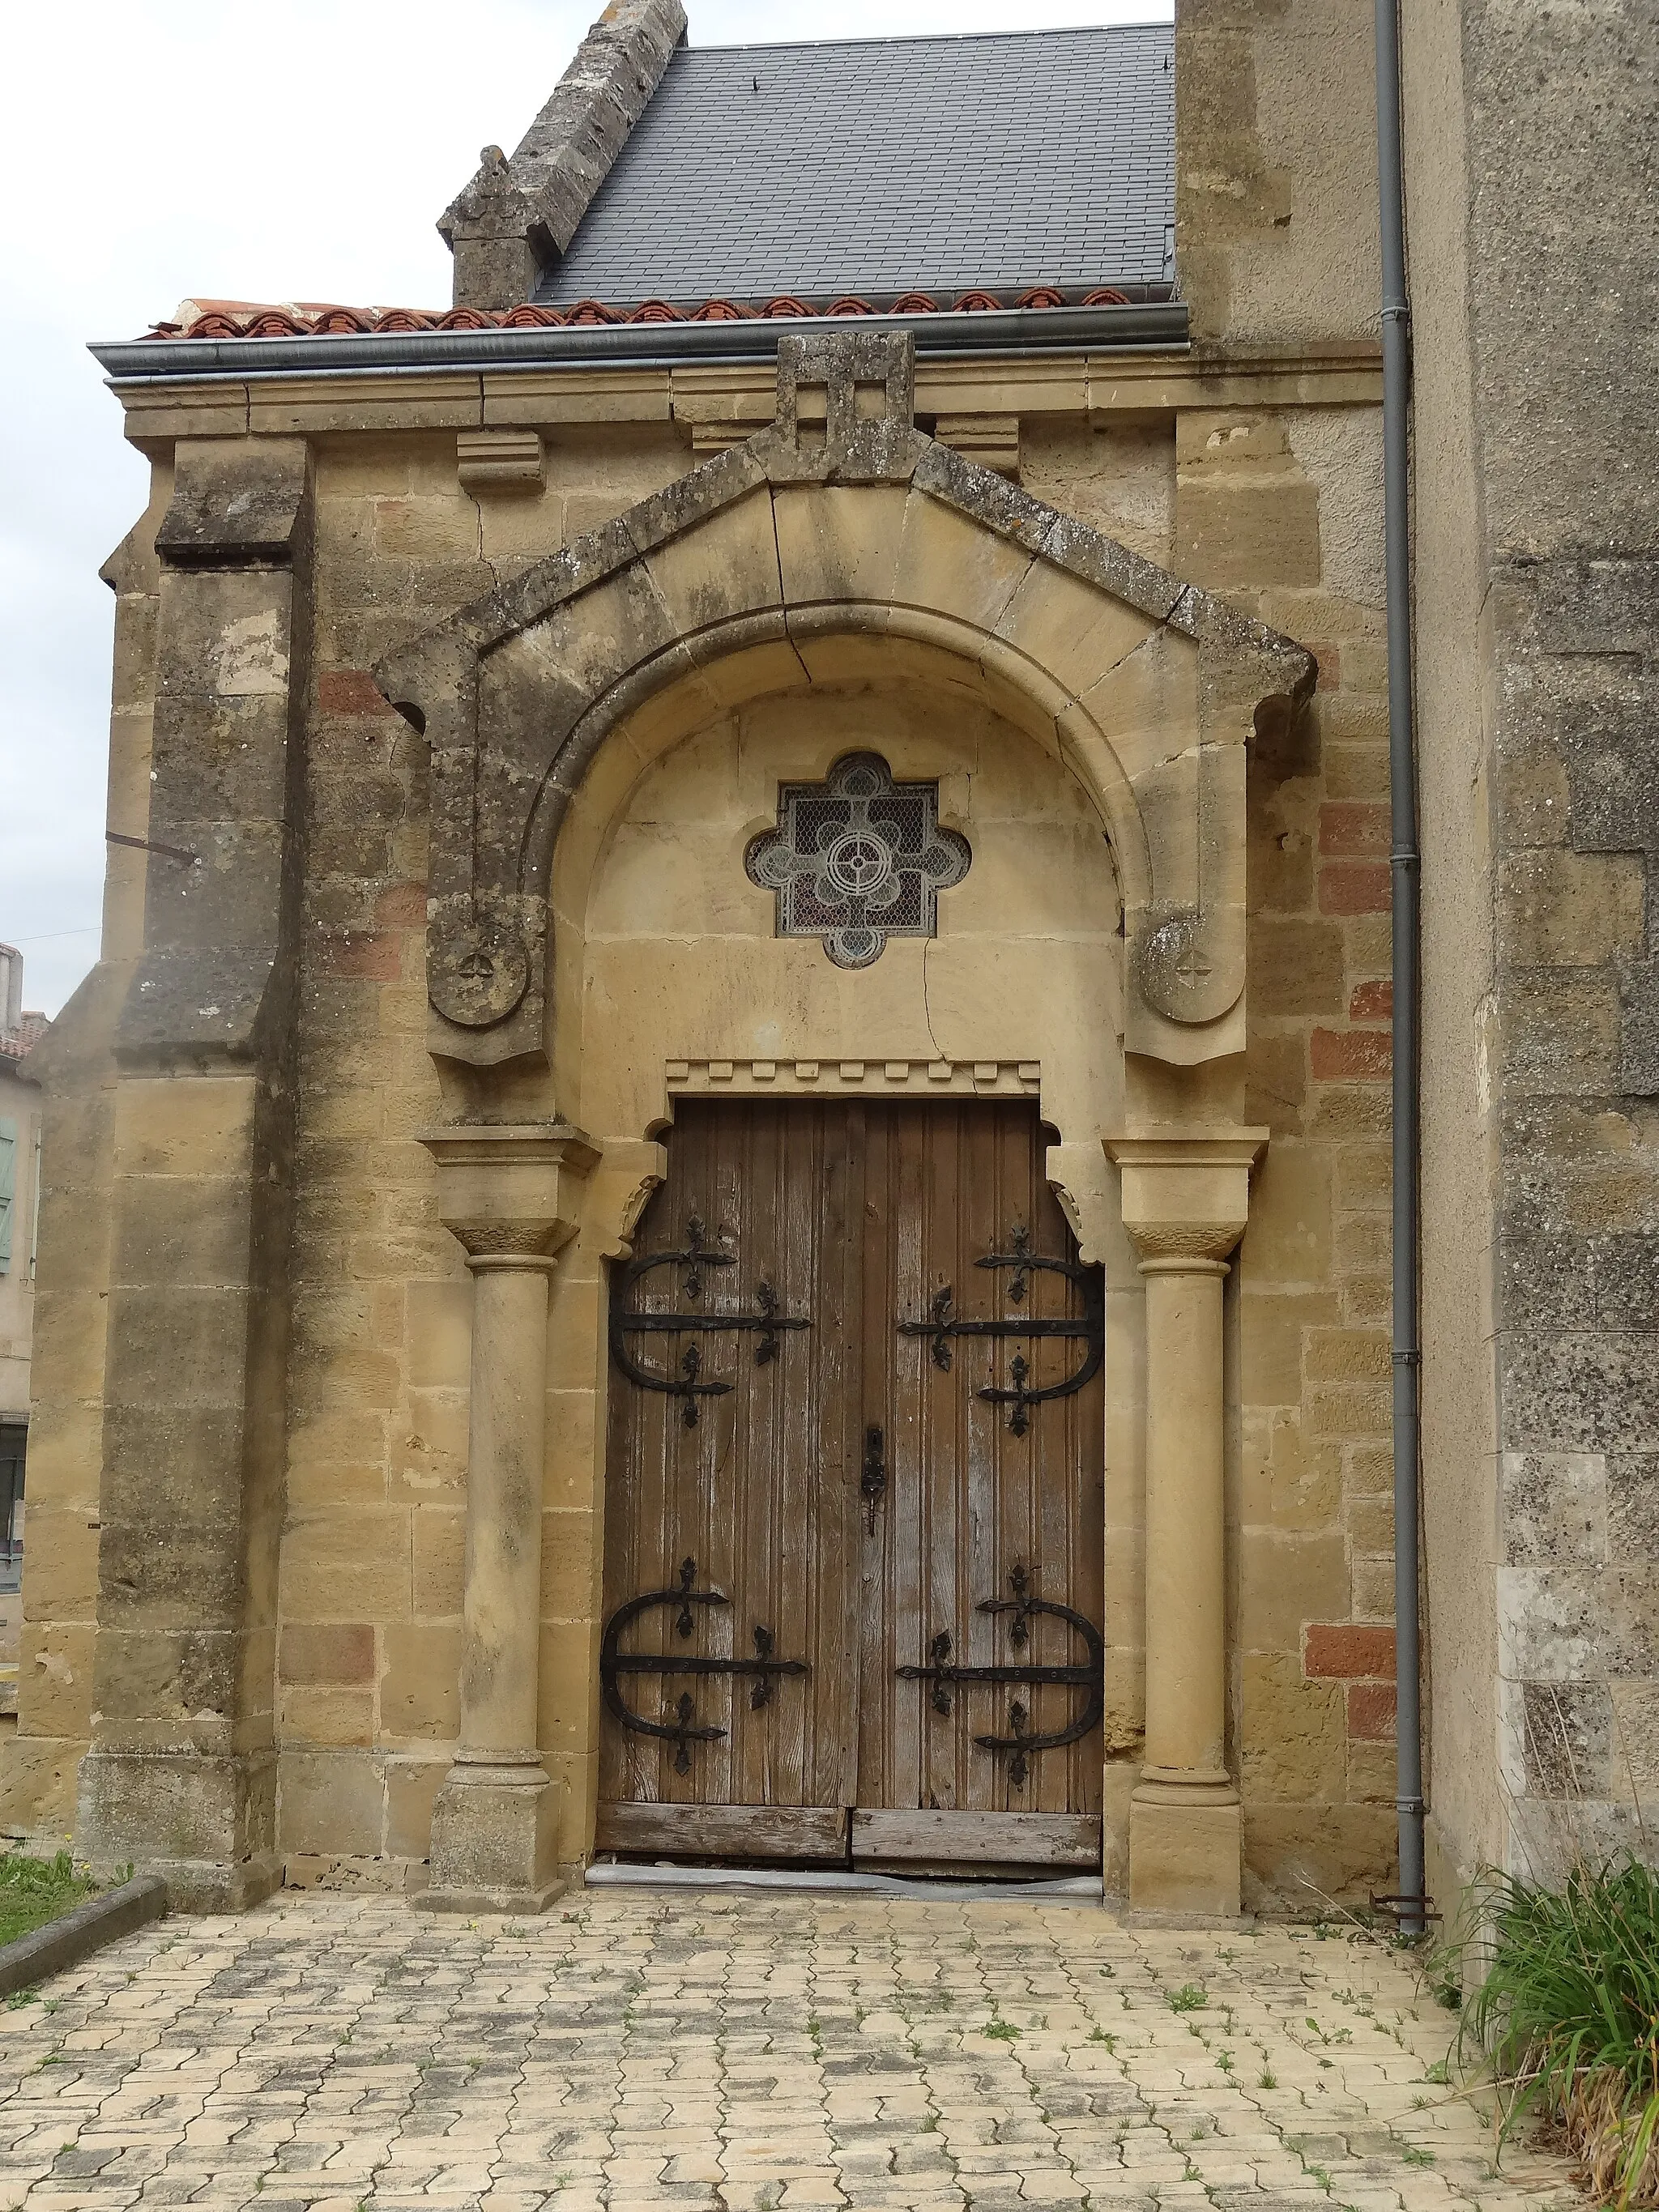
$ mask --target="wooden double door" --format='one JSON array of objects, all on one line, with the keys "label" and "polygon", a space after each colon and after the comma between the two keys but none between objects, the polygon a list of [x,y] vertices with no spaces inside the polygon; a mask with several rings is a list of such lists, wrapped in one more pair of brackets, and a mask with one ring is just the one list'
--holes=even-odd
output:
[{"label": "wooden double door", "polygon": [[1102,1284],[1085,1267],[1042,1172],[1044,1139],[1033,1103],[945,1101],[683,1101],[667,1144],[668,1172],[611,1286],[599,1848],[648,1856],[947,1869],[1089,1867],[1100,1852],[1103,1435]]}]

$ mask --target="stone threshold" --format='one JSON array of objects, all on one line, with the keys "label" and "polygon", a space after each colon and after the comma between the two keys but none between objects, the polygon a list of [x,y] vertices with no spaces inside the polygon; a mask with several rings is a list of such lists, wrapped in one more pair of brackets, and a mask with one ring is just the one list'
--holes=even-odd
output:
[{"label": "stone threshold", "polygon": [[1091,1905],[1104,1905],[1103,1883],[1098,1875],[1024,1881],[969,1881],[908,1876],[839,1869],[782,1870],[613,1863],[589,1864],[584,1878],[586,1887],[669,1889],[747,1888],[877,1894],[928,1900],[1062,1901]]}]

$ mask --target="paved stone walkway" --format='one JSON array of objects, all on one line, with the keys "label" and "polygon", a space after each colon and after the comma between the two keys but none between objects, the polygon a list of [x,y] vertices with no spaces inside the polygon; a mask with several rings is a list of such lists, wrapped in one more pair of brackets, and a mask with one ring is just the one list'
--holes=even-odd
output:
[{"label": "paved stone walkway", "polygon": [[1450,2025],[1403,1965],[1371,1941],[1288,1930],[1233,1936],[1128,1931],[1098,1907],[806,1893],[586,1892],[541,1922],[432,1923],[396,1899],[289,1893],[240,1919],[169,1919],[0,2013],[0,2206],[80,2212],[185,2203],[222,2212],[399,2212],[437,2205],[513,2212],[678,2206],[744,2212],[840,2205],[915,2212],[1530,2212],[1576,2200],[1563,2162],[1508,2152],[1496,2172],[1486,2124],[1438,2080]]}]

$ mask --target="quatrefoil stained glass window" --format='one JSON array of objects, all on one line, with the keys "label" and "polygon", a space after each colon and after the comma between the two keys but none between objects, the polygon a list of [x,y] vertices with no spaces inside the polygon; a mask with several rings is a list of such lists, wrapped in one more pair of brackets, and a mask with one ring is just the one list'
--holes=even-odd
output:
[{"label": "quatrefoil stained glass window", "polygon": [[752,840],[744,859],[750,880],[775,894],[778,936],[819,936],[832,963],[848,969],[866,966],[878,957],[890,935],[934,937],[937,892],[961,882],[972,860],[967,840],[939,824],[937,783],[895,783],[886,762],[872,752],[858,752],[837,761],[823,783],[782,785],[777,826]]}]

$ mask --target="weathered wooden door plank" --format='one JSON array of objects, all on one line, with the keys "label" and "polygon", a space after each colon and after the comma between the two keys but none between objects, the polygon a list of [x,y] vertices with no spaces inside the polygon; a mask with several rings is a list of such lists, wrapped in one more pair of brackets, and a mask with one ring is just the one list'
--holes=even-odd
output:
[{"label": "weathered wooden door plank", "polygon": [[846,1862],[848,1815],[845,1808],[801,1808],[763,1804],[718,1806],[615,1802],[601,1804],[596,1839],[598,1849],[676,1856],[767,1858]]},{"label": "weathered wooden door plank", "polygon": [[1101,1822],[1098,1815],[973,1811],[857,1809],[852,1815],[852,1848],[855,1863],[993,1863],[1010,1867],[1059,1866],[1098,1868],[1101,1850]]}]

